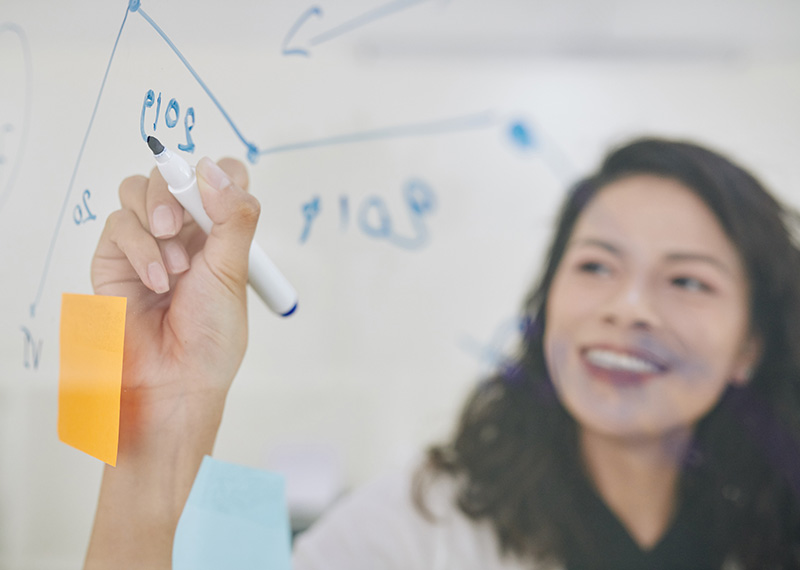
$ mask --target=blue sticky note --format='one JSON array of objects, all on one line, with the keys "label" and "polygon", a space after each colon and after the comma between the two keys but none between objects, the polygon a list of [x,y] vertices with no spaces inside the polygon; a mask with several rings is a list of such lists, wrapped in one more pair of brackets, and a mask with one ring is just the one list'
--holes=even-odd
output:
[{"label": "blue sticky note", "polygon": [[205,456],[177,526],[173,549],[173,570],[218,570],[222,568],[234,568],[238,570],[291,570],[291,539],[284,478],[277,474],[220,461]]}]

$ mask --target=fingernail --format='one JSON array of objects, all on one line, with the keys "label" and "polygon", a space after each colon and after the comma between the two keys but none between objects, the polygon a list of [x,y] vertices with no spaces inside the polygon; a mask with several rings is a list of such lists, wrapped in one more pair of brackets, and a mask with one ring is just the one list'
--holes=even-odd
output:
[{"label": "fingernail", "polygon": [[155,237],[166,237],[174,235],[177,230],[177,225],[171,208],[165,205],[160,205],[153,211],[152,220],[152,224],[151,231]]},{"label": "fingernail", "polygon": [[207,157],[203,157],[198,163],[196,167],[196,171],[199,176],[203,177],[210,186],[217,190],[222,190],[231,184],[230,178],[227,175],[217,164]]},{"label": "fingernail", "polygon": [[153,262],[148,265],[147,271],[150,282],[153,289],[156,293],[166,293],[169,289],[168,277],[162,265],[157,262]]},{"label": "fingernail", "polygon": [[175,274],[185,271],[189,268],[189,259],[184,249],[179,244],[174,241],[170,241],[163,247],[167,265],[171,273]]}]

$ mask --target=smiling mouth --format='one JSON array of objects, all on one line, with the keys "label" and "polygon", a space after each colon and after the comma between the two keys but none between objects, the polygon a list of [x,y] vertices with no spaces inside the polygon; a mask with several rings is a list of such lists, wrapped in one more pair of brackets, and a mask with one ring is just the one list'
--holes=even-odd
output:
[{"label": "smiling mouth", "polygon": [[617,385],[627,386],[634,385],[639,385],[651,378],[667,371],[667,366],[661,362],[646,355],[629,351],[623,351],[606,348],[588,348],[581,353],[584,364],[593,377]]}]

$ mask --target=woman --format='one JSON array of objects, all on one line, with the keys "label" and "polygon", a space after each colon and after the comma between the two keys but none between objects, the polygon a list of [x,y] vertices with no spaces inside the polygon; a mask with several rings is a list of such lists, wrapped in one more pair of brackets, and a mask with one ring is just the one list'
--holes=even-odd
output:
[{"label": "woman", "polygon": [[[542,279],[526,305],[530,321],[519,362],[478,387],[466,408],[453,442],[433,449],[413,479],[405,474],[377,483],[345,501],[302,538],[296,549],[295,569],[454,568],[777,568],[800,568],[800,256],[790,233],[797,223],[749,174],[719,155],[692,144],[646,138],[611,152],[596,175],[575,186],[563,209]],[[246,345],[244,298],[247,246],[255,226],[258,206],[237,187],[247,184],[239,164],[224,164],[235,182],[205,158],[197,168],[206,207],[216,226],[204,245],[194,228],[185,226],[160,177],[128,179],[121,187],[122,210],[110,217],[92,268],[96,293],[126,295],[130,302],[119,467],[106,469],[86,567],[169,567],[172,534],[202,455],[211,451],[225,397]]]}]

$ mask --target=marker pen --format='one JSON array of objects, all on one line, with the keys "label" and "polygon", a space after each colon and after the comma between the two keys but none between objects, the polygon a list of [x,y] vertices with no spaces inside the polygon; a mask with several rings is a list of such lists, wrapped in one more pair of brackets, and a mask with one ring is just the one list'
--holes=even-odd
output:
[{"label": "marker pen", "polygon": [[[155,137],[147,136],[147,143],[153,153],[159,170],[168,184],[169,190],[178,201],[190,214],[199,226],[208,234],[213,224],[203,207],[194,169],[181,157],[169,151]],[[282,316],[290,316],[297,309],[297,295],[295,290],[263,250],[253,240],[249,253],[249,283],[266,304],[275,312]]]}]

